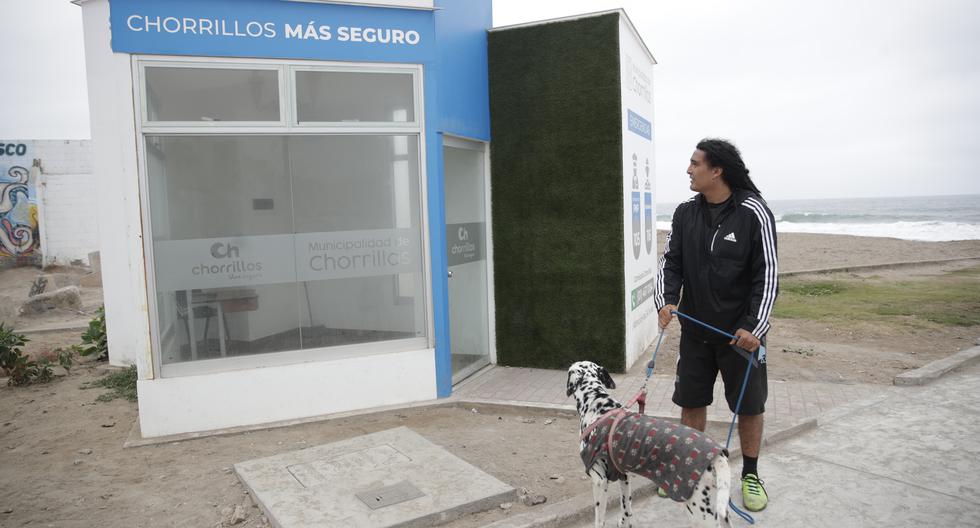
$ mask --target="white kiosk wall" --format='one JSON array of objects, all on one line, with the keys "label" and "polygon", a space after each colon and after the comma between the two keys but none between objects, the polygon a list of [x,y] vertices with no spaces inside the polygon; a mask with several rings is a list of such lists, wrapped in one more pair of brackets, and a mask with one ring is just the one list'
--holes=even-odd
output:
[{"label": "white kiosk wall", "polygon": [[657,235],[656,226],[653,133],[653,104],[652,81],[654,61],[624,14],[620,13],[619,29],[621,81],[624,202],[626,333],[626,363],[627,369],[639,358],[654,339],[658,330],[656,312],[652,297],[657,270]]}]

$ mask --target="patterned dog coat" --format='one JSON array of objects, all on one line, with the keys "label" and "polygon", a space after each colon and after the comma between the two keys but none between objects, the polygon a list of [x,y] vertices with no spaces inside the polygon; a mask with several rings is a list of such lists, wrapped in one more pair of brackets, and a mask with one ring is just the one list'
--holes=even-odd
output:
[{"label": "patterned dog coat", "polygon": [[626,411],[612,433],[613,459],[610,464],[608,449],[610,432],[617,415],[613,414],[600,419],[602,423],[597,425],[589,437],[581,456],[587,471],[598,459],[606,462],[607,478],[612,481],[620,480],[625,472],[641,475],[651,480],[673,500],[683,502],[692,496],[697,483],[719,453],[729,454],[724,448],[696,429],[653,417]]}]

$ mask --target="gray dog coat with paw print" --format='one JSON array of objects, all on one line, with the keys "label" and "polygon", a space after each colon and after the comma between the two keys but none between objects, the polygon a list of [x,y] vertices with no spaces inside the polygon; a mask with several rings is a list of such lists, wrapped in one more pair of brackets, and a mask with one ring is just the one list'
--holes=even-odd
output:
[{"label": "gray dog coat with paw print", "polygon": [[[679,502],[686,501],[692,496],[697,483],[719,453],[729,454],[724,448],[696,429],[657,418],[627,411],[622,416],[611,432],[617,414],[604,416],[601,423],[591,433],[581,454],[587,472],[597,460],[604,460],[607,470],[607,478],[612,481],[620,480],[625,472],[636,474],[650,479],[672,499]],[[608,452],[611,439],[612,453]]]}]

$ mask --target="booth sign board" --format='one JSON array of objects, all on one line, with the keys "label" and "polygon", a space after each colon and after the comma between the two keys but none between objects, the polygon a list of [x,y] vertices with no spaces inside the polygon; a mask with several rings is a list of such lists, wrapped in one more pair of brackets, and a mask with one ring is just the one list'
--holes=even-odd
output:
[{"label": "booth sign board", "polygon": [[656,308],[652,298],[657,274],[657,249],[654,198],[655,177],[654,172],[652,75],[654,63],[627,21],[621,16],[620,21],[620,46],[623,164],[625,233],[626,337],[626,365],[632,365],[655,337],[657,330]]}]

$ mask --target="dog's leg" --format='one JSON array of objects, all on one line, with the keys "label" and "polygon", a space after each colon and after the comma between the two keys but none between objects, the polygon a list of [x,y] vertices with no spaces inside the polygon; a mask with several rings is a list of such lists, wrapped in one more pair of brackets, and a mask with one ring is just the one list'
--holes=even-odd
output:
[{"label": "dog's leg", "polygon": [[730,528],[731,526],[728,516],[728,509],[730,490],[730,470],[727,457],[719,456],[711,464],[696,486],[693,495],[684,504],[689,514],[691,526],[705,528]]},{"label": "dog's leg", "polygon": [[716,526],[720,528],[732,527],[728,516],[728,510],[731,492],[731,483],[730,466],[728,461],[728,457],[723,454],[714,459],[709,471],[714,475],[717,490],[715,505],[716,503]]},{"label": "dog's leg", "polygon": [[628,475],[624,475],[620,482],[621,498],[620,504],[621,508],[621,513],[618,526],[621,528],[632,528],[632,507],[631,484]]},{"label": "dog's leg", "polygon": [[592,482],[593,494],[595,506],[595,528],[604,528],[607,503],[608,481],[604,475],[604,468],[600,468],[600,464],[596,464],[590,472]]}]

